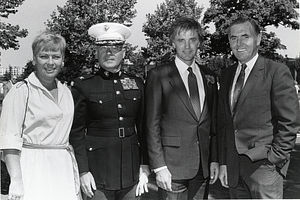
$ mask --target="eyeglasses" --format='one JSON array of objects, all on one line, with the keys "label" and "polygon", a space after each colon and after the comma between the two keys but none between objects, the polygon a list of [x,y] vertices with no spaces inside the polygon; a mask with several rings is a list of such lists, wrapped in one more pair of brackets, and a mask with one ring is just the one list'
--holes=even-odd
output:
[{"label": "eyeglasses", "polygon": [[104,46],[99,46],[98,49],[101,53],[107,52],[108,50],[110,51],[114,54],[119,52],[123,49],[123,45],[110,45],[106,46],[106,45]]}]

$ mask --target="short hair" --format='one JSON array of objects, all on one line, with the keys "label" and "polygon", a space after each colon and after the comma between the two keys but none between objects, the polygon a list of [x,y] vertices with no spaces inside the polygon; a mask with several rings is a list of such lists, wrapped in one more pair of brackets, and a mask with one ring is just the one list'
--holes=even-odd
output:
[{"label": "short hair", "polygon": [[201,26],[199,22],[194,19],[186,17],[182,17],[173,22],[175,23],[173,23],[171,26],[170,31],[170,42],[172,43],[174,40],[175,36],[183,31],[185,32],[190,30],[194,30],[197,32],[199,39],[200,43],[201,42],[204,40],[203,37],[203,31]]},{"label": "short hair", "polygon": [[231,27],[238,24],[242,24],[248,22],[250,23],[254,30],[257,35],[260,34],[261,30],[259,26],[255,20],[246,16],[241,16],[239,17],[232,22],[229,26],[228,31],[228,35],[229,35]]},{"label": "short hair", "polygon": [[65,56],[66,43],[65,39],[59,34],[48,31],[44,31],[46,32],[42,32],[40,35],[36,36],[32,44],[32,48],[33,54],[35,57],[39,51],[42,50],[51,51],[55,51],[60,50],[64,58],[64,54]]}]

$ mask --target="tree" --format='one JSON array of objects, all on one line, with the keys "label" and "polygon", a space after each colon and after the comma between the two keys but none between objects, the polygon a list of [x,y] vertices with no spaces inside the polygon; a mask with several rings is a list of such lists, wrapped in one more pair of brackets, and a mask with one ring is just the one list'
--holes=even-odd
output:
[{"label": "tree", "polygon": [[93,24],[104,22],[114,22],[121,23],[128,26],[132,26],[132,20],[136,15],[136,11],[133,7],[137,0],[125,0],[121,1],[115,0],[68,0],[64,7],[57,7],[57,13],[53,12],[51,15],[51,20],[47,21],[46,25],[50,30],[58,32],[66,39],[67,43],[66,57],[64,70],[60,74],[60,79],[70,82],[81,74],[81,69],[84,67],[96,69],[94,68],[97,67],[95,55],[95,49],[93,45],[93,40],[88,35],[88,30]]},{"label": "tree", "polygon": [[[20,31],[20,27],[17,25],[12,25],[9,23],[5,23],[0,21],[0,48],[6,50],[10,48],[14,49],[15,50],[19,49],[19,42],[17,39],[18,37],[23,38],[27,36],[29,32],[25,29],[21,29]],[[24,0],[1,0],[0,3],[0,17],[4,18],[8,18],[9,14],[13,14],[17,13],[17,12],[16,8],[22,4]]]},{"label": "tree", "polygon": [[12,67],[13,66],[9,65],[9,70],[6,70],[5,74],[4,72],[4,76],[3,78],[6,82],[7,81],[11,80],[12,74]]},{"label": "tree", "polygon": [[171,59],[174,55],[174,51],[169,41],[169,30],[172,23],[179,17],[184,16],[191,17],[199,21],[203,8],[203,7],[198,6],[196,0],[166,0],[165,3],[160,4],[154,12],[154,14],[146,14],[147,22],[143,24],[142,30],[148,38],[147,39],[147,48],[142,48],[143,54],[148,64],[152,61],[154,61],[162,63]]},{"label": "tree", "polygon": [[280,25],[294,29],[299,29],[298,14],[294,8],[299,8],[297,0],[221,0],[210,0],[210,6],[204,14],[203,23],[207,26],[211,23],[215,24],[216,31],[209,35],[210,48],[207,52],[211,55],[225,55],[229,56],[231,51],[229,45],[227,35],[227,30],[231,22],[239,16],[242,15],[248,16],[257,21],[262,31],[262,40],[259,51],[263,55],[272,59],[282,59],[284,58],[275,51],[278,49],[286,49],[285,45],[281,44],[280,39],[276,37],[274,32],[267,33],[267,26],[273,26],[278,27]]},{"label": "tree", "polygon": [[23,80],[29,76],[34,70],[35,72],[35,67],[32,62],[32,60],[30,60],[30,62],[29,60],[24,68],[24,72],[23,72],[21,77],[19,77]]}]

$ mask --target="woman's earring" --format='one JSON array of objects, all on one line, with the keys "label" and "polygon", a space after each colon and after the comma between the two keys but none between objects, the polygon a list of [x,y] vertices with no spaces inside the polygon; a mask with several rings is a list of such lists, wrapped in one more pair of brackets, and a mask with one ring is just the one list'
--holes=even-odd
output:
[{"label": "woman's earring", "polygon": [[32,64],[34,67],[36,64],[36,63],[33,59]]}]

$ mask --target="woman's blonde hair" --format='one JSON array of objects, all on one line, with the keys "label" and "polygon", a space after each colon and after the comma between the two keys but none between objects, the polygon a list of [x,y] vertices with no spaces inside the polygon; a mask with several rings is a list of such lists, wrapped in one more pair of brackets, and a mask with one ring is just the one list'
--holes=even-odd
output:
[{"label": "woman's blonde hair", "polygon": [[46,32],[42,32],[40,35],[36,36],[32,44],[33,57],[34,55],[35,57],[40,50],[51,51],[55,51],[60,50],[64,58],[64,54],[65,56],[66,43],[65,39],[59,34],[48,31],[44,31]]}]

